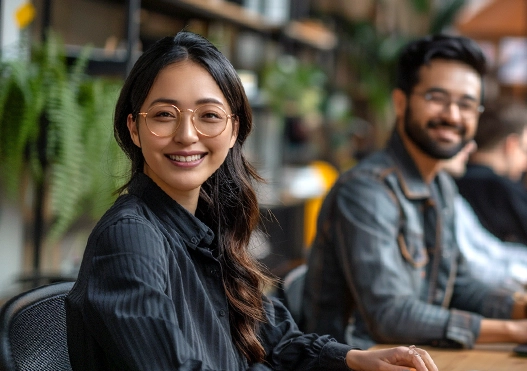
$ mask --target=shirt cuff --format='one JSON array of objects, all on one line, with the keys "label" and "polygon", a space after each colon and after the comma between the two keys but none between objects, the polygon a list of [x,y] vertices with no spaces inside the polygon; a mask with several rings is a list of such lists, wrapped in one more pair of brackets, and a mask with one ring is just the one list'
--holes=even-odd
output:
[{"label": "shirt cuff", "polygon": [[346,360],[346,356],[350,349],[359,349],[351,346],[339,343],[335,341],[331,341],[326,343],[321,352],[319,362],[320,365],[324,365],[326,369],[349,371],[350,369],[347,365]]},{"label": "shirt cuff", "polygon": [[470,349],[473,348],[475,342],[479,335],[481,321],[483,316],[469,312],[452,309],[450,312],[450,317],[447,324],[445,339],[434,341],[430,344],[433,346],[449,348],[466,348]]}]

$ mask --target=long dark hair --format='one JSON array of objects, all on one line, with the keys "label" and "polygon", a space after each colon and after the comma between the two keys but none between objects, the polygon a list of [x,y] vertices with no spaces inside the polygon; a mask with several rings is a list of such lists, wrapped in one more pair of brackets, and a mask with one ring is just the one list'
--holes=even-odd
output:
[{"label": "long dark hair", "polygon": [[[218,248],[218,258],[222,266],[223,281],[230,308],[230,325],[235,344],[250,362],[262,362],[265,356],[265,351],[257,336],[259,324],[266,320],[262,297],[264,286],[273,281],[263,268],[248,252],[247,247],[252,232],[258,225],[260,218],[257,200],[253,187],[253,182],[262,180],[245,158],[242,152],[242,146],[251,131],[252,123],[252,113],[242,84],[234,68],[224,55],[204,37],[183,30],[174,37],[166,37],[159,40],[141,55],[132,69],[122,88],[116,107],[114,122],[114,135],[121,148],[131,160],[131,179],[135,174],[143,171],[144,159],[140,148],[133,144],[127,126],[127,116],[131,113],[135,119],[159,72],[168,65],[182,61],[188,60],[198,64],[207,70],[219,86],[229,105],[232,112],[237,116],[239,123],[237,140],[219,169],[202,185],[196,215],[210,227],[216,234]],[[120,191],[126,189],[127,184]]]}]

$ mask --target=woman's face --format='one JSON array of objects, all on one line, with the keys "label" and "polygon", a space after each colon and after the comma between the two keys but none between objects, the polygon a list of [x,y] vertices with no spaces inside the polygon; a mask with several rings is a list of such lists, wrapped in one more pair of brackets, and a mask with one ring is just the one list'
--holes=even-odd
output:
[{"label": "woman's face", "polygon": [[[192,113],[188,111],[207,103],[211,103],[222,108],[228,115],[233,113],[219,87],[210,74],[202,66],[190,61],[183,61],[168,66],[161,70],[141,107],[140,112],[148,112],[151,107],[163,104],[176,106],[182,113],[179,125],[173,134],[161,137],[153,134],[147,126],[144,115],[137,115],[137,124],[130,113],[127,124],[133,141],[142,151],[145,161],[144,172],[171,197],[192,213],[194,213],[199,196],[200,187],[220,166],[224,161],[230,148],[234,146],[237,136],[237,127],[238,123],[236,118],[228,119],[225,130],[215,137],[206,137],[197,131],[192,122]],[[153,117],[150,112],[147,116],[149,122]]]}]

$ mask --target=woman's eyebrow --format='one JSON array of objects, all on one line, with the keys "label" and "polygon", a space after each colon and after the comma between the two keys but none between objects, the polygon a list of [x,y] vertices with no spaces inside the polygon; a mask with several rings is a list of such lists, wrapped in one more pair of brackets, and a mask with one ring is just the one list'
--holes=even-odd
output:
[{"label": "woman's eyebrow", "polygon": [[[175,100],[170,98],[166,98],[160,97],[162,98],[158,98],[151,102],[150,106],[154,105],[155,104],[162,103],[169,104],[177,106],[177,105],[181,103],[177,100]],[[210,97],[211,98],[203,98],[199,99],[195,102],[197,106],[198,105],[209,103],[217,104],[223,106],[224,106],[224,103],[220,100],[219,99]]]}]

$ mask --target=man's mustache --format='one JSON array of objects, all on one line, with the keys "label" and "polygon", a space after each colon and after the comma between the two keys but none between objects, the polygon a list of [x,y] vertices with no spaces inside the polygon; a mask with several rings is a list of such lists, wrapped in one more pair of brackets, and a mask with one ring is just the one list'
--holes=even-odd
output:
[{"label": "man's mustache", "polygon": [[443,120],[431,120],[427,122],[427,127],[432,129],[437,128],[443,127],[448,129],[457,131],[459,134],[464,135],[466,131],[465,127],[461,125],[453,124]]}]

